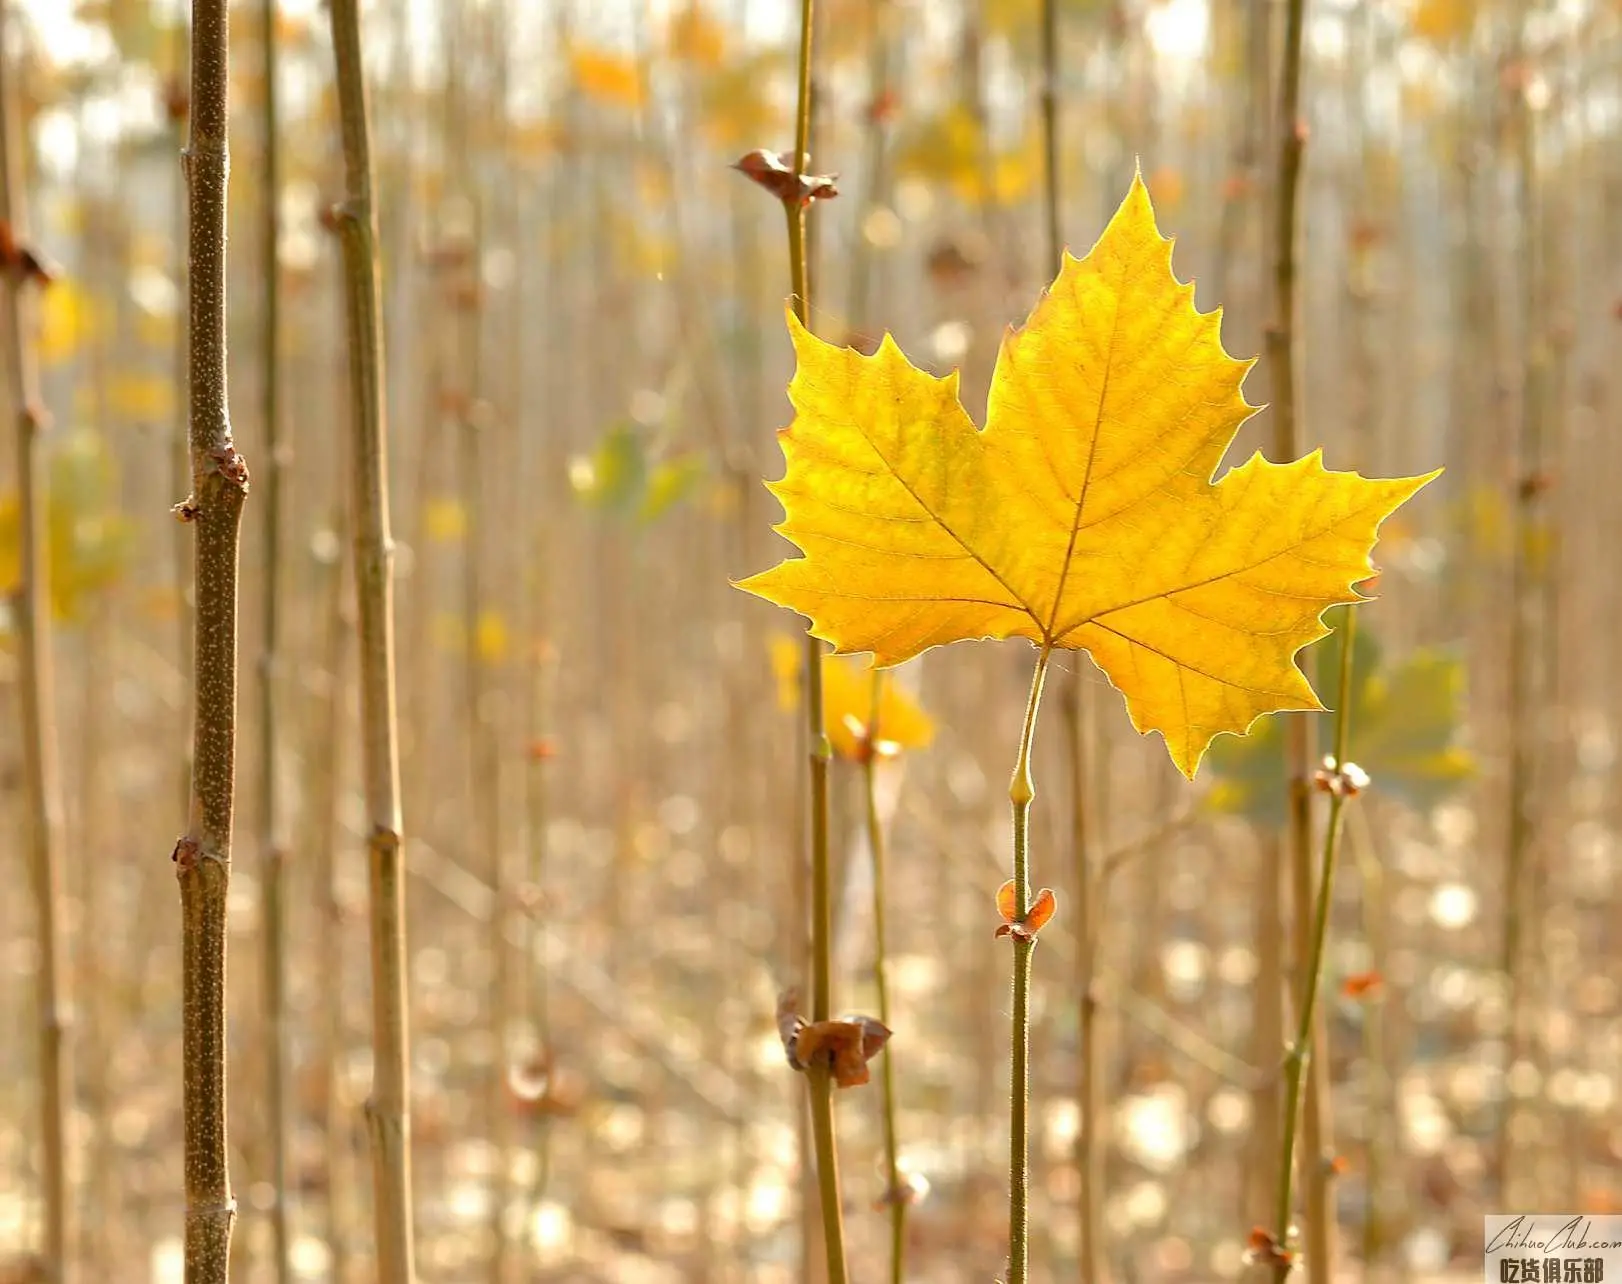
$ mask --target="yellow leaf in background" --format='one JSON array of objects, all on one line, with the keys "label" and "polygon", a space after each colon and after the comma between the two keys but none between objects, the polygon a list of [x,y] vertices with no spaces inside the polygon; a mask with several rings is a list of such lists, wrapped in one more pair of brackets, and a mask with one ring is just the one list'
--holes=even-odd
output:
[{"label": "yellow leaf in background", "polygon": [[661,225],[644,226],[642,221],[627,217],[611,218],[605,230],[614,248],[614,261],[628,266],[635,275],[654,277],[672,269],[676,251],[676,242]]},{"label": "yellow leaf in background", "polygon": [[638,162],[633,169],[635,198],[640,208],[649,209],[668,204],[671,198],[671,173],[665,165],[649,160]]},{"label": "yellow leaf in background", "polygon": [[[865,742],[893,746],[893,750],[927,747],[933,737],[933,720],[890,673],[849,657],[830,655],[823,656],[823,704],[825,728],[833,751],[842,758],[859,762],[863,756]],[[793,710],[800,704],[800,678],[803,650],[803,642],[778,633],[770,638],[771,664],[777,680],[780,707]],[[876,708],[874,678],[880,681]]]},{"label": "yellow leaf in background", "polygon": [[698,127],[712,144],[729,152],[758,144],[759,138],[771,136],[786,124],[785,112],[773,88],[786,82],[787,61],[779,50],[767,50],[735,58],[701,78],[697,98]]},{"label": "yellow leaf in background", "polygon": [[671,56],[698,68],[707,69],[719,66],[723,61],[727,51],[726,28],[702,5],[689,0],[670,20],[666,34],[666,43]]},{"label": "yellow leaf in background", "polygon": [[632,109],[640,107],[644,98],[644,82],[641,70],[633,60],[619,54],[584,46],[577,46],[569,53],[569,66],[574,85],[585,97],[604,105]]},{"label": "yellow leaf in background", "polygon": [[506,137],[507,146],[519,157],[530,160],[542,159],[564,149],[566,138],[565,130],[559,125],[547,119],[536,119],[513,124],[509,127]]},{"label": "yellow leaf in background", "polygon": [[[478,617],[474,632],[475,653],[479,660],[488,664],[497,664],[505,659],[510,649],[510,634],[503,616],[498,612],[487,610]],[[431,623],[431,635],[437,648],[453,654],[465,654],[467,634],[462,617],[451,612],[441,612],[434,616]]]},{"label": "yellow leaf in background", "polygon": [[[1039,33],[1039,22],[1041,14],[1041,0],[981,0],[979,10],[984,27],[989,33],[1011,38],[1034,39]],[[1074,18],[1083,19],[1095,16],[1109,0],[1056,0],[1059,14]]]},{"label": "yellow leaf in background", "polygon": [[1024,637],[1045,648],[1085,649],[1123,695],[1139,732],[1160,731],[1175,764],[1190,777],[1218,733],[1242,733],[1269,711],[1322,708],[1293,656],[1327,632],[1320,615],[1331,604],[1356,601],[1380,522],[1434,476],[1377,481],[1324,469],[1319,453],[1279,465],[1255,456],[1211,482],[1239,426],[1255,412],[1239,391],[1251,363],[1229,357],[1220,341],[1220,314],[1195,311],[1192,286],[1178,283],[1145,186],[1136,177],[1125,200],[1086,259],[1070,257],[1022,329],[1007,334],[993,375],[985,430],[976,429],[958,400],[958,375],[937,379],[911,365],[888,334],[871,358],[821,341],[789,317],[798,366],[788,392],[797,416],[779,435],[788,470],[771,488],[786,512],[777,529],[803,552],[738,586],[811,618],[813,632],[845,652],[872,651],[878,665],[894,665],[935,646],[966,639]]},{"label": "yellow leaf in background", "polygon": [[43,292],[39,313],[39,358],[44,364],[53,365],[69,360],[91,336],[95,310],[92,300],[72,281],[61,279]]},{"label": "yellow leaf in background", "polygon": [[1186,185],[1181,172],[1170,166],[1160,166],[1147,177],[1146,184],[1156,208],[1162,211],[1173,211],[1180,206],[1185,195]]},{"label": "yellow leaf in background", "polygon": [[143,590],[138,599],[138,611],[146,619],[164,621],[178,618],[182,602],[182,594],[172,585],[154,585]]},{"label": "yellow leaf in background", "polygon": [[107,405],[112,415],[122,420],[150,424],[168,421],[175,413],[174,389],[170,377],[137,371],[124,370],[111,375],[107,390]]},{"label": "yellow leaf in background", "polygon": [[438,543],[454,543],[463,539],[466,531],[466,514],[460,501],[454,498],[429,498],[424,507],[424,528],[428,541]]},{"label": "yellow leaf in background", "polygon": [[500,663],[506,656],[509,649],[509,633],[503,617],[495,611],[485,611],[479,616],[476,626],[475,642],[476,654],[481,661],[491,664]]},{"label": "yellow leaf in background", "polygon": [[[117,511],[117,473],[113,457],[100,434],[80,430],[53,444],[48,458],[46,508],[46,567],[49,599],[54,618],[71,624],[81,618],[86,599],[119,581],[130,557],[134,527]],[[16,494],[0,497],[0,599],[14,591],[20,579],[20,504]]]},{"label": "yellow leaf in background", "polygon": [[1451,43],[1468,35],[1472,27],[1476,11],[1480,7],[1479,0],[1417,0],[1413,9],[1412,30],[1415,35],[1437,44]]},{"label": "yellow leaf in background", "polygon": [[154,349],[171,350],[175,344],[176,320],[173,316],[149,313],[143,310],[136,312],[133,325],[136,338],[141,345]]},{"label": "yellow leaf in background", "polygon": [[897,162],[899,173],[944,184],[966,203],[977,204],[985,202],[988,188],[998,203],[1018,202],[1030,191],[1039,168],[1039,145],[1035,134],[1028,134],[1015,147],[986,154],[982,131],[972,112],[961,104],[956,104],[915,124],[898,143]]}]

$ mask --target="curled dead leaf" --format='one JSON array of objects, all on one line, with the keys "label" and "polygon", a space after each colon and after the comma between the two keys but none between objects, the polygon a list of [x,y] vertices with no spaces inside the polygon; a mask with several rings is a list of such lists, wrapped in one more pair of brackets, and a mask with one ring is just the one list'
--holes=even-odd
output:
[{"label": "curled dead leaf", "polygon": [[786,204],[806,205],[815,200],[829,199],[837,196],[836,174],[820,175],[797,173],[788,162],[788,155],[773,153],[763,149],[757,149],[744,155],[731,166],[770,192]]},{"label": "curled dead leaf", "polygon": [[820,1057],[828,1059],[835,1082],[841,1087],[860,1086],[871,1078],[866,1064],[882,1050],[892,1032],[873,1017],[854,1016],[809,1024],[802,1024],[795,1036],[795,1056],[802,1066],[810,1066]]}]

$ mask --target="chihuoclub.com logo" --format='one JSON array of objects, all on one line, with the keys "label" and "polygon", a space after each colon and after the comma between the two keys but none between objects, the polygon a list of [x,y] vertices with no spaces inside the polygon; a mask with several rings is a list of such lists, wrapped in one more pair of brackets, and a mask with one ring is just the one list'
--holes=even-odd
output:
[{"label": "chihuoclub.com logo", "polygon": [[1593,1216],[1570,1214],[1495,1214],[1484,1216],[1484,1284],[1622,1284],[1622,1215]]}]

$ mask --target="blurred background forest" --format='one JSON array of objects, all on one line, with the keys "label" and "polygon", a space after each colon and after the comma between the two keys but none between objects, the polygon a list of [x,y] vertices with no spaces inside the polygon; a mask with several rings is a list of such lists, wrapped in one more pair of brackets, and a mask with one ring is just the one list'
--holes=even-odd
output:
[{"label": "blurred background forest", "polygon": [[[816,1279],[815,1197],[804,1198],[801,1081],[785,1065],[773,1008],[804,972],[804,784],[793,666],[774,661],[796,621],[728,585],[778,559],[775,429],[787,422],[786,260],[778,205],[727,166],[751,148],[791,148],[797,6],[765,1],[391,0],[366,10],[381,226],[408,885],[417,1233],[423,1280],[481,1280],[497,1220],[523,1280],[761,1281]],[[1612,0],[1312,0],[1307,31],[1300,297],[1302,441],[1371,476],[1449,470],[1383,530],[1377,604],[1362,611],[1350,752],[1375,781],[1350,812],[1328,964],[1323,1072],[1337,1271],[1371,1280],[1477,1274],[1484,1210],[1622,1211],[1619,907],[1622,400],[1622,9]],[[74,1015],[69,1167],[83,1280],[180,1280],[179,914],[170,851],[186,820],[191,535],[169,512],[190,486],[184,452],[185,7],[151,0],[12,2],[4,52],[22,120],[29,226],[59,275],[40,304],[57,729],[65,800],[64,950]],[[267,1048],[289,1059],[288,1203],[293,1279],[373,1279],[362,1107],[372,1079],[345,459],[349,402],[338,248],[324,211],[343,194],[329,34],[319,0],[282,0],[275,18],[280,121],[266,133],[260,7],[234,5],[230,274],[233,426],[254,478],[244,517],[238,834],[231,886],[230,1058],[237,1280],[273,1282]],[[1268,1220],[1282,1041],[1277,985],[1292,952],[1279,855],[1284,790],[1278,730],[1220,743],[1191,787],[1081,655],[1065,655],[1060,689],[1084,692],[1038,730],[1035,878],[1077,905],[1079,810],[1098,930],[1061,911],[1035,958],[1034,1278],[1079,1279],[1084,1148],[1098,1149],[1102,1273],[1118,1283],[1238,1278],[1251,1224]],[[839,198],[812,207],[814,326],[860,346],[887,330],[926,369],[962,368],[964,403],[979,416],[998,342],[1055,272],[1044,242],[1038,0],[819,0],[812,171],[838,173]],[[898,671],[898,753],[879,764],[901,1161],[922,1193],[909,1218],[909,1279],[991,1280],[1006,1252],[1007,958],[990,901],[1007,868],[1006,791],[1030,668],[1024,647],[951,646]],[[1269,305],[1279,6],[1264,0],[1063,0],[1058,4],[1060,228],[1085,253],[1140,165],[1185,277],[1237,356],[1261,354]],[[0,607],[0,829],[7,836],[0,921],[0,1258],[40,1243],[37,936],[24,859],[15,646]],[[873,870],[847,717],[864,720],[865,676],[833,693],[837,1008],[873,1012]],[[877,1084],[837,1097],[855,1277],[879,1279],[886,1240]],[[285,851],[286,1015],[266,1024],[263,871],[273,845]],[[283,423],[273,461],[263,413],[266,227],[276,227]],[[265,815],[259,719],[268,568],[283,622],[271,674],[277,816]],[[16,469],[0,459],[0,589],[17,581]],[[1095,1028],[1102,1079],[1081,1085],[1082,1021]],[[259,492],[281,468],[281,529],[267,533]],[[1232,462],[1269,441],[1266,412],[1243,429]],[[1269,400],[1265,362],[1246,391]]]}]

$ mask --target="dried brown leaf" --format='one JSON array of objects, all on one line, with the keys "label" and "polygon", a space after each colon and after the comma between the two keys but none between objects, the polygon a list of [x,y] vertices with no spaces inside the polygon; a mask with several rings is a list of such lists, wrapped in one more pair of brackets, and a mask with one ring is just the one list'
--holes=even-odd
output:
[{"label": "dried brown leaf", "polygon": [[806,205],[815,200],[829,199],[838,195],[835,174],[819,175],[797,173],[788,162],[788,155],[773,153],[763,149],[756,149],[743,156],[731,166],[787,204]]}]

